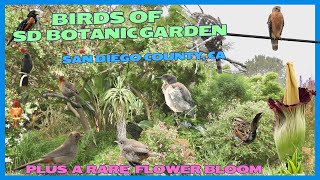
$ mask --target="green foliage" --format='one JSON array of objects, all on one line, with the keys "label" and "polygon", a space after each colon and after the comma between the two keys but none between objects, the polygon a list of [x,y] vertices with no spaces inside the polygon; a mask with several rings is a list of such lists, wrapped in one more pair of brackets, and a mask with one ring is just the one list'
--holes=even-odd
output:
[{"label": "green foliage", "polygon": [[282,174],[289,175],[293,175],[302,174],[303,172],[302,162],[301,159],[300,155],[297,150],[293,153],[293,154],[291,158],[288,158],[287,163],[287,168],[285,168],[281,169]]},{"label": "green foliage", "polygon": [[220,114],[223,109],[232,103],[235,99],[241,102],[245,101],[251,98],[247,90],[250,87],[249,84],[244,77],[234,74],[221,74],[213,73],[213,74],[205,77],[205,79],[198,82],[196,87],[192,90],[193,98],[197,105],[198,113],[201,117],[205,117],[209,114],[216,114],[216,115]]},{"label": "green foliage", "polygon": [[249,82],[250,80],[250,95],[251,93],[253,97],[251,98],[254,100],[262,100],[266,101],[268,98],[277,99],[281,99],[283,96],[283,89],[279,83],[277,81],[278,77],[277,73],[273,72],[269,72],[264,75],[260,75],[260,74],[250,77]]},{"label": "green foliage", "polygon": [[[206,129],[203,134],[203,138],[199,138],[197,143],[201,145],[201,149],[197,153],[210,164],[218,164],[222,165],[233,164],[253,164],[257,165],[260,164],[264,165],[268,162],[276,162],[277,158],[276,151],[273,139],[272,126],[273,113],[269,109],[266,102],[262,101],[256,102],[249,102],[251,101],[240,104],[235,104],[234,107],[230,107],[223,112],[219,117],[205,127]],[[259,122],[259,126],[257,132],[257,137],[254,142],[248,145],[244,145],[236,146],[238,143],[232,135],[231,128],[232,119],[235,117],[242,117],[251,122],[253,118],[259,111],[264,113]]]},{"label": "green foliage", "polygon": [[118,139],[126,137],[126,120],[134,111],[137,112],[141,108],[141,104],[139,100],[137,98],[129,89],[125,88],[123,84],[125,82],[120,78],[122,77],[118,77],[116,82],[115,83],[115,87],[108,90],[103,98],[103,101],[105,101],[105,105],[103,108],[103,113],[106,112],[107,108],[112,110],[110,114],[111,118],[110,119],[112,123],[112,120],[116,122],[117,126],[118,134]]},{"label": "green foliage", "polygon": [[257,55],[251,60],[246,61],[245,63],[247,67],[247,70],[245,74],[249,76],[253,76],[259,74],[263,74],[263,75],[269,72],[274,72],[278,74],[279,75],[278,80],[281,84],[282,85],[284,86],[285,80],[285,67],[282,60],[275,57],[271,57],[263,55]]},{"label": "green foliage", "polygon": [[158,157],[151,162],[152,165],[161,164],[171,164],[176,165],[194,163],[195,158],[194,156],[195,152],[191,149],[188,141],[184,139],[179,139],[177,129],[174,127],[167,127],[163,122],[159,122],[159,124],[143,132],[140,139],[141,141],[146,143],[151,150],[160,154]]}]

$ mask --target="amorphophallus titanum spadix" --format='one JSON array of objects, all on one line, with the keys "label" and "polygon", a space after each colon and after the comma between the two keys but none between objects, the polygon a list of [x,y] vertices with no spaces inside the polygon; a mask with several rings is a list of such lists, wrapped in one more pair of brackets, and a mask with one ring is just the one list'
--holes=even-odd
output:
[{"label": "amorphophallus titanum spadix", "polygon": [[278,155],[281,160],[285,160],[289,157],[294,153],[296,149],[301,150],[303,144],[305,140],[305,133],[306,129],[305,122],[305,111],[307,103],[311,100],[311,96],[315,95],[315,91],[304,88],[298,88],[297,82],[292,62],[286,63],[286,87],[284,96],[283,101],[274,100],[270,98],[268,102],[269,107],[273,110],[275,114],[274,133],[274,138]]}]

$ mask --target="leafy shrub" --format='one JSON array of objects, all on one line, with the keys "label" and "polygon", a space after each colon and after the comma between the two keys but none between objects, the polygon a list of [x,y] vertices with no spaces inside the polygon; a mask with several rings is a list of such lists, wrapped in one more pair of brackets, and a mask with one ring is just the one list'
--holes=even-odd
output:
[{"label": "leafy shrub", "polygon": [[207,76],[205,80],[199,82],[192,92],[193,98],[197,105],[198,113],[201,117],[205,117],[209,114],[214,114],[218,115],[226,107],[231,104],[235,98],[241,102],[251,99],[251,95],[248,93],[247,89],[249,89],[249,84],[247,80],[243,77],[239,75],[231,74],[219,74],[213,73],[213,76]]},{"label": "leafy shrub", "polygon": [[[206,126],[206,129],[203,134],[203,138],[199,138],[199,144],[201,144],[201,148],[198,152],[205,160],[207,162],[211,164],[219,164],[223,165],[232,164],[261,164],[263,165],[269,162],[275,162],[277,158],[273,137],[272,127],[273,125],[273,112],[268,108],[267,103],[263,101],[258,102],[248,102],[231,107],[223,112],[217,119]],[[232,137],[231,128],[232,119],[239,116],[251,121],[258,112],[262,112],[264,113],[259,123],[259,127],[257,131],[257,137],[254,142],[248,145],[235,146],[239,143]]]},{"label": "leafy shrub", "polygon": [[154,165],[157,164],[172,164],[176,165],[181,164],[193,164],[195,160],[195,153],[190,147],[188,140],[179,138],[177,130],[175,127],[168,127],[161,122],[159,124],[143,132],[140,140],[148,145],[151,150],[159,154],[159,156],[149,160],[150,164]]},{"label": "leafy shrub", "polygon": [[250,76],[249,82],[250,80],[250,92],[253,96],[253,100],[266,100],[269,98],[277,99],[281,99],[283,95],[283,89],[281,85],[278,81],[278,74],[274,72],[269,72],[264,75],[263,76],[259,74],[255,76],[251,77]]}]

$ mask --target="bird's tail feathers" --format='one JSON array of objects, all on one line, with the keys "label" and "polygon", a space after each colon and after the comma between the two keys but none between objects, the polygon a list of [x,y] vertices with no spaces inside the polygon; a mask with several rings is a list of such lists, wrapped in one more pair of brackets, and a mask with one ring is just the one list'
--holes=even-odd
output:
[{"label": "bird's tail feathers", "polygon": [[272,49],[275,51],[279,50],[278,49],[278,39],[271,39]]},{"label": "bird's tail feathers", "polygon": [[26,166],[30,165],[39,164],[37,163],[41,163],[45,160],[41,159],[38,159],[40,160],[36,160],[28,163],[20,166],[14,169],[15,171],[18,170],[24,169]]},{"label": "bird's tail feathers", "polygon": [[252,121],[251,126],[253,132],[257,130],[258,126],[258,123],[261,118],[263,113],[261,112],[257,114],[256,115]]},{"label": "bird's tail feathers", "polygon": [[217,71],[220,75],[222,72],[222,64],[221,59],[217,59],[216,61]]},{"label": "bird's tail feathers", "polygon": [[192,107],[187,113],[187,117],[192,118],[194,118],[196,111],[196,106],[193,102],[191,103]]},{"label": "bird's tail feathers", "polygon": [[24,74],[21,76],[20,83],[20,87],[24,86],[28,86],[28,74]]},{"label": "bird's tail feathers", "polygon": [[13,40],[14,38],[13,35],[7,44],[8,47]]},{"label": "bird's tail feathers", "polygon": [[161,155],[162,154],[154,152],[150,152],[148,153],[149,157],[157,157]]},{"label": "bird's tail feathers", "polygon": [[80,101],[84,102],[84,104],[89,110],[94,111],[95,111],[95,108],[90,104],[83,98],[77,93],[74,93],[74,94]]}]

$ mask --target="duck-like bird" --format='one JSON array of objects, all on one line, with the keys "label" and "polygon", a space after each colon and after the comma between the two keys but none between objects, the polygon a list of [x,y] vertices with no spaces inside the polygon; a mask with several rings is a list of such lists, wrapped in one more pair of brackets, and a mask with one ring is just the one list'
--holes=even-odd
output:
[{"label": "duck-like bird", "polygon": [[261,112],[257,114],[256,115],[252,121],[251,123],[247,121],[240,117],[236,117],[233,119],[232,128],[232,133],[235,138],[239,141],[240,141],[240,144],[248,144],[252,143],[255,139],[257,135],[256,130],[257,132],[258,124],[258,123],[261,118],[263,113]]},{"label": "duck-like bird", "polygon": [[165,74],[159,77],[163,82],[162,89],[165,99],[165,101],[169,108],[176,113],[180,112],[184,112],[187,111],[189,116],[194,117],[194,107],[195,105],[192,99],[191,94],[187,88],[182,83],[178,82],[177,83],[177,78],[173,75],[169,74]]}]

